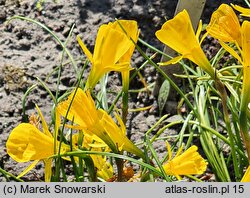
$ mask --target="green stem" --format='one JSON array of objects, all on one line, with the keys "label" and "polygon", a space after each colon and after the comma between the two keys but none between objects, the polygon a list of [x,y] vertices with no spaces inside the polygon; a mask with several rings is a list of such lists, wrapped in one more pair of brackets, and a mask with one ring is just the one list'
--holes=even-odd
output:
[{"label": "green stem", "polygon": [[158,169],[151,165],[144,162],[138,160],[131,157],[114,153],[104,152],[91,151],[75,150],[76,151],[69,152],[62,154],[60,154],[61,157],[66,156],[80,156],[84,157],[84,155],[92,154],[95,155],[102,155],[117,158],[121,159],[125,161],[130,161],[137,164],[142,166],[154,172],[160,176],[163,176],[162,172],[158,170]]},{"label": "green stem", "polygon": [[220,93],[222,104],[223,111],[224,117],[224,119],[228,133],[230,142],[230,146],[232,150],[232,157],[235,174],[236,180],[237,182],[239,178],[240,179],[239,167],[238,165],[236,153],[234,139],[234,135],[232,131],[230,121],[227,105],[227,93],[224,84],[218,79],[215,80],[215,85],[217,89]]},{"label": "green stem", "polygon": [[250,5],[249,0],[244,0],[248,7],[250,7]]},{"label": "green stem", "polygon": [[246,110],[242,110],[242,109],[240,110],[239,121],[241,134],[243,138],[247,153],[248,157],[248,162],[250,165],[250,137],[248,131],[248,126],[247,122],[248,124],[247,114]]},{"label": "green stem", "polygon": [[126,125],[128,112],[128,90],[124,90],[122,96],[122,119],[124,124]]},{"label": "green stem", "polygon": [[1,168],[0,167],[0,172],[6,177],[10,177],[14,179],[15,181],[19,182],[23,182],[23,180],[10,173],[6,171]]},{"label": "green stem", "polygon": [[195,111],[195,110],[192,104],[186,96],[182,91],[168,75],[153,61],[148,57],[138,45],[136,45],[136,48],[139,52],[149,63],[150,64],[155,67],[158,72],[164,77],[164,79],[168,80],[170,84],[178,93],[185,101],[187,105],[191,110]]},{"label": "green stem", "polygon": [[123,159],[117,158],[115,158],[116,163],[117,167],[118,176],[117,179],[118,182],[122,182],[123,178],[123,167],[124,163]]}]

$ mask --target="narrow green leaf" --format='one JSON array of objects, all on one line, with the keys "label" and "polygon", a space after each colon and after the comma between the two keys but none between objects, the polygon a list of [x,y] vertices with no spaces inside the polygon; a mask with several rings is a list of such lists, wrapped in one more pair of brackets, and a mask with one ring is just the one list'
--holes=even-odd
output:
[{"label": "narrow green leaf", "polygon": [[154,149],[147,135],[145,135],[145,137],[146,141],[145,141],[147,145],[148,146],[150,151],[151,151],[152,155],[158,166],[163,175],[163,178],[166,180],[164,181],[171,182],[171,179],[166,174],[160,161],[155,150]]},{"label": "narrow green leaf", "polygon": [[160,114],[161,115],[167,100],[169,95],[170,88],[170,84],[168,80],[165,80],[162,84],[162,85],[159,91],[158,99],[158,103]]}]

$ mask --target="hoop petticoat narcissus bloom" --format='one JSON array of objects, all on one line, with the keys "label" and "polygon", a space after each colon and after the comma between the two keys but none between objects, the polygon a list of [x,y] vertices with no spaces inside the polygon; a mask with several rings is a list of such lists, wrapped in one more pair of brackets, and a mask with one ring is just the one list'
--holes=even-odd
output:
[{"label": "hoop petticoat narcissus bloom", "polygon": [[236,10],[240,12],[242,16],[249,17],[250,17],[250,9],[248,8],[244,8],[238,5],[231,4],[232,7]]},{"label": "hoop petticoat narcissus bloom", "polygon": [[[158,39],[166,45],[173,49],[177,52],[181,54],[181,55],[173,59],[166,63],[166,64],[172,63],[176,63],[182,59],[182,58],[186,58],[190,60],[203,69],[213,78],[215,78],[215,74],[214,69],[211,65],[200,46],[199,42],[194,32],[188,12],[185,10],[179,13],[172,19],[167,21],[162,25],[161,29],[156,32],[155,34]],[[165,63],[161,63],[163,66]]]},{"label": "hoop petticoat narcissus bloom", "polygon": [[[128,39],[132,39],[131,43],[132,42],[133,43],[127,51],[119,60],[119,62],[130,62],[131,58],[135,48],[135,42],[136,44],[139,36],[139,32],[137,22],[132,20],[119,20],[112,23],[110,23],[112,28],[121,32],[122,33],[127,35]],[[129,89],[129,70],[121,72],[122,76],[123,91],[124,89],[125,91]]]},{"label": "hoop petticoat narcissus bloom", "polygon": [[220,41],[227,42],[236,42],[240,47],[241,45],[241,39],[240,24],[237,16],[234,11],[229,5],[225,4],[221,4],[217,10],[213,12],[212,16],[208,25],[206,29],[209,34],[210,35]]},{"label": "hoop petticoat narcissus bloom", "polygon": [[172,160],[172,152],[170,146],[168,142],[166,142],[169,157],[169,161],[167,163],[163,164],[163,168],[167,175],[172,175],[176,177],[179,181],[181,179],[180,175],[192,175],[203,174],[205,171],[207,167],[207,163],[197,151],[198,150],[197,146],[194,145],[189,148],[181,154],[180,153],[182,149],[182,146],[179,150],[174,158]]},{"label": "hoop petticoat narcissus bloom", "polygon": [[84,92],[82,89],[78,88],[73,91],[69,96],[67,100],[62,102],[58,104],[57,109],[57,110],[60,114],[61,115],[69,120],[73,121],[79,126],[72,126],[73,128],[83,130],[91,134],[94,134],[105,142],[112,150],[116,150],[116,145],[113,143],[108,134],[104,132],[103,127],[99,124],[100,120],[101,112],[97,111],[95,105],[95,104],[91,96],[89,91]]},{"label": "hoop petticoat narcissus bloom", "polygon": [[[34,161],[30,166],[23,171],[19,177],[23,176],[29,171],[34,168],[37,163],[41,160],[43,160],[45,164],[45,181],[50,181],[51,175],[52,158],[49,158],[55,154],[54,147],[54,138],[50,132],[49,133],[48,127],[42,114],[39,108],[36,107],[40,118],[42,123],[43,132],[38,129],[37,127],[32,124],[28,123],[22,123],[12,130],[10,134],[6,144],[7,152],[11,158],[18,162],[25,162]],[[68,146],[62,143],[60,150],[62,154],[63,153],[70,149]]]},{"label": "hoop petticoat narcissus bloom", "polygon": [[246,171],[241,180],[241,182],[250,182],[250,167],[249,165]]},{"label": "hoop petticoat narcissus bloom", "polygon": [[[87,80],[85,89],[91,89],[95,86],[102,76],[108,72],[113,71],[125,72],[131,70],[129,60],[126,59],[121,62],[120,60],[126,53],[130,54],[130,50],[134,43],[129,39],[130,34],[126,35],[123,31],[119,30],[115,24],[114,26],[113,23],[101,25],[98,31],[93,55],[87,48],[81,40],[79,36],[77,38],[79,44],[92,65],[91,70],[89,76]],[[127,32],[134,32],[133,27],[138,32],[137,23],[134,21],[129,21],[125,22],[121,21],[121,23],[126,27],[124,27]],[[130,23],[133,25],[126,25]]]},{"label": "hoop petticoat narcissus bloom", "polygon": [[57,109],[61,115],[69,120],[74,121],[78,126],[70,126],[77,129],[84,130],[85,133],[94,134],[106,143],[113,152],[119,153],[119,151],[125,150],[134,154],[140,157],[144,158],[143,152],[138,148],[127,138],[126,133],[125,127],[122,121],[118,116],[116,117],[121,127],[118,127],[117,125],[108,113],[101,109],[96,109],[94,102],[91,96],[89,91],[84,92],[82,89],[78,88],[78,89],[72,92],[66,101],[59,103]]}]

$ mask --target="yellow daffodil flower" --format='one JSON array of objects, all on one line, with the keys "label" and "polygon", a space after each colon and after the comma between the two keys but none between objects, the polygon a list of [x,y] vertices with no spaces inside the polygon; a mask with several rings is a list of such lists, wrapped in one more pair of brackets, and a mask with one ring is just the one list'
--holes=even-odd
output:
[{"label": "yellow daffodil flower", "polygon": [[[128,50],[119,60],[119,62],[130,62],[131,58],[135,48],[135,42],[136,44],[138,39],[139,33],[137,23],[136,21],[128,20],[119,20],[112,23],[110,23],[112,27],[118,31],[119,31],[127,36],[133,43]],[[123,100],[122,115],[123,121],[126,122],[126,118],[128,113],[128,95],[129,85],[130,71],[128,70],[121,72],[122,78],[122,89],[123,93],[122,102]]]},{"label": "yellow daffodil flower", "polygon": [[183,58],[187,58],[203,69],[213,78],[215,77],[215,73],[213,68],[202,50],[192,27],[191,21],[188,12],[185,10],[177,14],[173,19],[166,21],[163,25],[160,30],[155,33],[156,37],[162,42],[182,55],[173,59],[166,63],[162,63],[159,65],[163,65],[171,63],[173,64],[178,62]]},{"label": "yellow daffodil flower", "polygon": [[73,121],[79,126],[71,126],[77,129],[81,129],[90,134],[94,134],[99,137],[102,141],[106,143],[112,151],[116,153],[120,151],[125,150],[134,154],[140,157],[144,158],[143,152],[139,149],[127,138],[126,134],[125,127],[118,115],[116,117],[120,125],[119,128],[111,117],[104,110],[100,109],[96,109],[94,102],[89,92],[90,91],[85,92],[79,88],[72,92],[66,101],[59,103],[57,108],[59,113],[64,117],[65,117],[69,120]]},{"label": "yellow daffodil flower", "polygon": [[210,22],[207,27],[206,29],[209,34],[220,41],[227,42],[232,42],[237,43],[240,47],[241,45],[241,39],[240,24],[237,16],[234,11],[229,5],[225,4],[221,4],[218,9],[214,12],[213,13]]},{"label": "yellow daffodil flower", "polygon": [[[107,162],[106,156],[98,155],[90,155],[90,156],[92,159],[95,167],[97,171],[97,176],[98,176],[106,181],[112,177],[114,172],[113,173],[113,168],[109,162]],[[100,151],[100,152],[108,150],[106,149],[107,145],[100,139],[96,136],[94,135],[90,135],[86,133],[84,133],[84,139],[83,137],[82,147],[89,150],[94,151]],[[72,143],[74,147],[74,149],[78,149],[78,134],[74,134],[72,138]],[[104,148],[105,150],[102,149]]]},{"label": "yellow daffodil flower", "polygon": [[[111,27],[120,32],[127,35],[128,39],[132,39],[132,41],[136,44],[138,39],[139,33],[137,22],[132,20],[119,20],[109,24],[111,24]],[[132,44],[128,50],[119,60],[119,62],[130,62],[131,58],[135,48],[135,44]],[[128,90],[129,88],[129,70],[127,70],[122,72],[122,76],[123,90]]]},{"label": "yellow daffodil flower", "polygon": [[240,6],[232,4],[230,5],[236,10],[240,12],[242,16],[249,17],[250,17],[250,9],[248,8],[244,8]]},{"label": "yellow daffodil flower", "polygon": [[177,179],[181,179],[180,175],[190,175],[203,174],[205,171],[207,167],[207,163],[197,151],[198,150],[197,146],[194,145],[189,148],[184,152],[181,155],[180,153],[182,149],[182,148],[177,152],[176,156],[172,159],[172,152],[169,144],[166,141],[169,158],[169,161],[163,165],[163,169],[164,169],[167,175],[174,175]]},{"label": "yellow daffodil flower", "polygon": [[250,182],[250,167],[249,165],[246,171],[241,180],[241,182]]},{"label": "yellow daffodil flower", "polygon": [[[126,35],[123,31],[118,28],[116,24],[108,23],[110,24],[105,24],[101,25],[98,31],[93,55],[87,48],[81,40],[79,36],[77,38],[79,44],[92,65],[90,73],[86,83],[86,89],[91,89],[95,86],[102,76],[108,72],[113,71],[125,72],[131,69],[129,61],[127,58],[121,59],[123,56],[127,57],[127,52],[130,56],[130,51],[134,45],[130,38],[129,39],[130,33]],[[136,28],[137,32],[137,26],[135,21],[121,21],[121,23],[124,27],[125,31],[134,32],[132,28]]]},{"label": "yellow daffodil flower", "polygon": [[[25,162],[34,161],[28,168],[19,175],[19,178],[25,174],[33,168],[34,168],[37,163],[41,160],[43,160],[45,164],[45,181],[50,181],[52,171],[51,173],[52,158],[49,158],[55,154],[54,147],[54,139],[51,133],[49,132],[48,127],[42,114],[39,108],[37,106],[37,110],[42,123],[43,132],[38,129],[37,127],[32,124],[28,123],[22,123],[12,130],[10,134],[6,144],[7,152],[15,161],[20,162]],[[66,145],[62,144],[61,151],[63,154],[68,148]]]}]

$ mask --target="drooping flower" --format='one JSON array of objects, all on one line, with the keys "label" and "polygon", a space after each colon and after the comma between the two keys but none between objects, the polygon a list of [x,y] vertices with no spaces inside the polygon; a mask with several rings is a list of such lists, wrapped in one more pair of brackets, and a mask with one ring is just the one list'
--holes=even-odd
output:
[{"label": "drooping flower", "polygon": [[240,12],[242,16],[249,17],[250,17],[250,9],[248,8],[244,8],[238,5],[231,4],[232,7],[236,10]]},{"label": "drooping flower", "polygon": [[190,175],[203,174],[205,171],[207,167],[207,163],[197,151],[198,150],[197,146],[194,145],[189,148],[181,154],[180,153],[182,148],[177,152],[176,156],[172,159],[172,152],[169,144],[166,141],[167,145],[167,148],[169,157],[169,161],[167,163],[163,164],[163,168],[165,171],[167,175],[172,175],[176,177],[178,178],[176,179],[181,179],[180,175]]},{"label": "drooping flower", "polygon": [[241,39],[240,24],[237,16],[234,11],[229,5],[225,4],[221,4],[218,9],[214,12],[213,13],[210,22],[207,27],[206,29],[209,34],[213,37],[221,41],[226,42],[232,42],[237,43],[240,47],[241,45]]},{"label": "drooping flower", "polygon": [[[12,130],[10,134],[6,144],[7,152],[15,161],[20,162],[25,162],[34,161],[28,168],[23,171],[19,177],[23,176],[25,174],[33,168],[40,160],[44,161],[45,165],[45,181],[50,181],[51,173],[52,158],[49,158],[55,154],[54,147],[54,138],[50,132],[49,133],[48,127],[42,114],[39,108],[37,106],[37,110],[42,123],[43,131],[40,131],[35,125],[28,123],[22,123]],[[63,144],[62,144],[60,149],[61,153],[65,152],[70,148]],[[56,148],[58,149],[58,145]]]},{"label": "drooping flower", "polygon": [[[88,58],[92,65],[90,73],[86,83],[86,89],[91,89],[95,86],[102,76],[108,72],[113,71],[125,72],[131,69],[129,61],[127,58],[121,59],[123,56],[127,56],[126,53],[130,54],[130,51],[134,45],[130,38],[129,39],[130,33],[126,34],[121,30],[117,28],[116,21],[113,25],[113,23],[105,24],[101,25],[97,34],[95,46],[93,55],[87,48],[81,40],[80,37],[76,37],[83,51]],[[136,28],[137,32],[137,26],[135,21],[120,21],[124,25],[124,29],[129,32],[134,32],[135,30],[131,28]]]},{"label": "drooping flower", "polygon": [[246,171],[241,180],[241,182],[250,182],[250,167],[249,165]]},{"label": "drooping flower", "polygon": [[[156,37],[162,42],[177,52],[181,54],[181,55],[171,60],[170,63],[175,63],[179,61],[183,58],[187,58],[203,69],[213,78],[215,77],[215,73],[213,68],[204,53],[200,46],[199,42],[194,32],[188,12],[184,10],[179,13],[172,19],[165,22],[162,26],[160,30],[155,33]],[[164,65],[164,63],[161,64]]]},{"label": "drooping flower", "polygon": [[57,110],[61,115],[69,120],[73,121],[78,125],[74,128],[85,130],[85,133],[94,134],[99,137],[102,141],[106,143],[113,152],[117,152],[125,150],[134,154],[140,157],[144,158],[143,152],[139,149],[127,138],[126,134],[125,127],[118,115],[116,117],[121,127],[118,127],[117,125],[108,113],[101,109],[96,109],[94,102],[91,96],[89,91],[84,92],[82,89],[78,88],[78,89],[72,92],[66,101],[59,103]]}]

